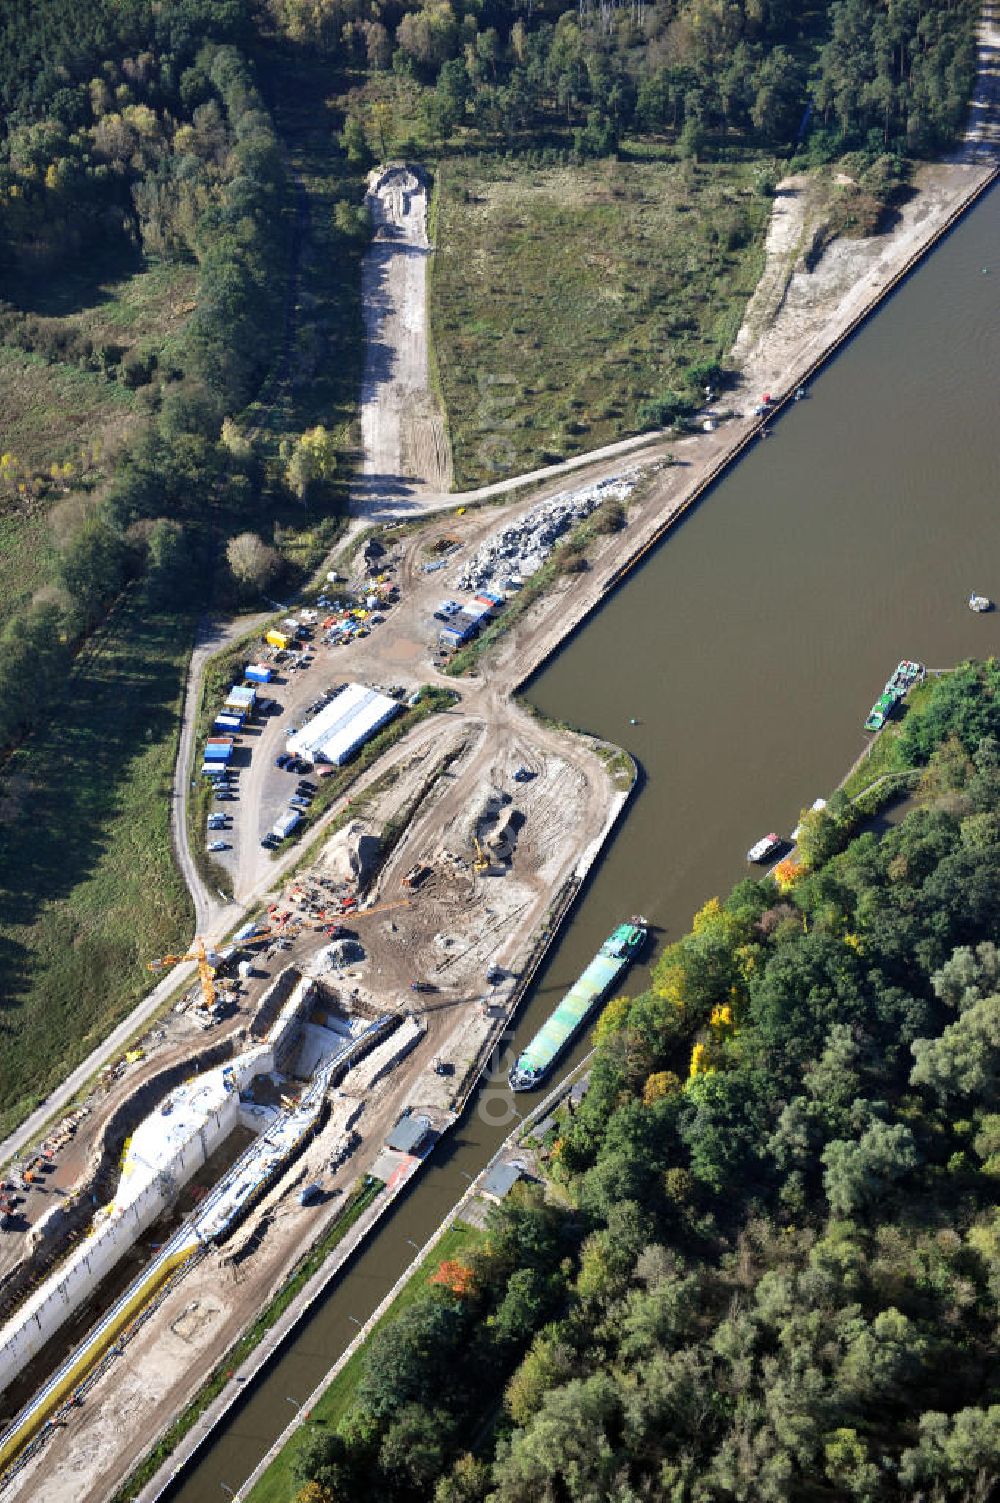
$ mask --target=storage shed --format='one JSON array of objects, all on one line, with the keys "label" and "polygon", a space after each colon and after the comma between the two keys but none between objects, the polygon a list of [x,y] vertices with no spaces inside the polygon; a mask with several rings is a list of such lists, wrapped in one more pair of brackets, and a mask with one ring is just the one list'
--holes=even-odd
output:
[{"label": "storage shed", "polygon": [[360,684],[348,684],[325,708],[303,727],[288,738],[287,747],[289,754],[310,761],[324,761],[340,766],[384,725],[401,711],[398,702],[386,695]]},{"label": "storage shed", "polygon": [[523,1166],[515,1162],[508,1162],[497,1163],[484,1178],[481,1189],[484,1196],[496,1204],[505,1198],[518,1180],[524,1177]]},{"label": "storage shed", "polygon": [[410,1154],[415,1154],[425,1145],[432,1132],[431,1119],[421,1114],[411,1113],[402,1117],[396,1124],[386,1141],[386,1146],[399,1152]]}]

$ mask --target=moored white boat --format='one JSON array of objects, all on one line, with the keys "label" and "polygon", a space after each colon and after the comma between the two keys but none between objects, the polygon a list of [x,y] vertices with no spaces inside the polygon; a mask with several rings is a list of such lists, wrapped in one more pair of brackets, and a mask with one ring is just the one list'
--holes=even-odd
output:
[{"label": "moored white boat", "polygon": [[782,845],[782,839],[778,834],[771,832],[751,846],[747,853],[747,862],[756,863],[764,861]]}]

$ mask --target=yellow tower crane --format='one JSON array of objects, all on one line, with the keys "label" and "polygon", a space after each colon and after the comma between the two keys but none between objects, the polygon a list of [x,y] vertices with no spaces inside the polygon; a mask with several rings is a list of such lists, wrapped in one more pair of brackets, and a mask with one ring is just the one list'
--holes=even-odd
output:
[{"label": "yellow tower crane", "polygon": [[204,1008],[210,1009],[214,1006],[216,998],[215,969],[208,960],[204,942],[201,938],[196,938],[193,950],[183,955],[168,955],[149,962],[146,968],[154,972],[168,969],[176,964],[191,960],[197,961],[199,978]]}]

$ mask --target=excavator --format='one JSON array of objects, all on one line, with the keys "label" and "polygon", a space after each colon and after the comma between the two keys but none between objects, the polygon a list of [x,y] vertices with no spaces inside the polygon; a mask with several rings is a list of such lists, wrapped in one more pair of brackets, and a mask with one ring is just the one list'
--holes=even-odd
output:
[{"label": "excavator", "polygon": [[474,869],[478,874],[489,870],[491,862],[484,849],[477,835],[473,833],[473,839],[477,853],[477,857],[474,863]]},{"label": "excavator", "polygon": [[249,944],[268,940],[293,937],[303,930],[333,930],[344,920],[359,921],[398,908],[411,906],[410,900],[405,899],[362,910],[353,909],[342,913],[329,914],[316,918],[301,917],[293,915],[285,920],[262,927],[246,938]]},{"label": "excavator", "polygon": [[204,940],[197,938],[191,951],[182,955],[168,955],[149,962],[146,968],[155,973],[186,961],[193,960],[198,963],[199,980],[202,994],[202,1005],[207,1009],[211,1009],[216,1002],[215,969],[208,960]]}]

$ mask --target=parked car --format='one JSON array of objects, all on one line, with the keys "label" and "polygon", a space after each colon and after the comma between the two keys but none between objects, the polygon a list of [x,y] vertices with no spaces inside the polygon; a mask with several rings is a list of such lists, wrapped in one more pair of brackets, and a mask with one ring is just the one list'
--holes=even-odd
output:
[{"label": "parked car", "polygon": [[302,779],[297,786],[299,790],[311,795],[317,791],[317,785],[308,780]]},{"label": "parked car", "polygon": [[221,840],[214,840],[209,843],[208,848],[209,852],[217,852],[230,849],[229,843]]},{"label": "parked car", "polygon": [[215,792],[214,796],[217,801],[236,801],[238,795],[226,789],[220,789]]},{"label": "parked car", "polygon": [[275,766],[282,769],[286,768],[290,760],[291,760],[288,754],[280,754],[275,760]]},{"label": "parked car", "polygon": [[260,846],[269,849],[274,849],[278,843],[271,834],[264,836],[260,841]]}]

